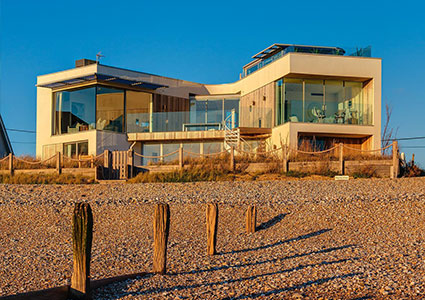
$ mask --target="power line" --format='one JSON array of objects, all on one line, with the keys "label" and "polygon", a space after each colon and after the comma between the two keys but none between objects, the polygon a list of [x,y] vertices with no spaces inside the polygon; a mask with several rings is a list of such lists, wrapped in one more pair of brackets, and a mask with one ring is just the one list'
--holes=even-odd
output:
[{"label": "power line", "polygon": [[425,145],[421,145],[419,146],[402,146],[400,147],[404,149],[405,148],[416,148],[420,149],[424,148],[425,150]]},{"label": "power line", "polygon": [[382,140],[384,141],[392,141],[407,140],[423,139],[425,139],[425,136],[420,136],[418,137],[411,137],[399,138],[387,139]]},{"label": "power line", "polygon": [[19,132],[32,133],[36,133],[36,131],[27,130],[19,129],[12,129],[8,128],[5,130]]}]

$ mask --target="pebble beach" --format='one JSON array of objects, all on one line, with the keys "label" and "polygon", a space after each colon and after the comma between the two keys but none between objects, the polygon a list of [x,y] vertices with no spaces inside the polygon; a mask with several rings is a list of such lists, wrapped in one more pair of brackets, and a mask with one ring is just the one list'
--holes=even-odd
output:
[{"label": "pebble beach", "polygon": [[[425,297],[425,178],[401,179],[361,179],[345,181],[319,180],[256,181],[140,184],[54,185],[0,185],[0,296],[4,296],[70,284],[72,266],[71,218],[75,201],[90,202],[94,218],[91,276],[96,279],[147,271],[147,276],[115,283],[92,291],[94,299],[356,299],[421,299]],[[149,273],[152,269],[153,237],[152,221],[154,206],[158,201],[170,204],[171,218],[167,257],[167,275],[156,275]],[[206,255],[205,205],[212,202],[219,204],[217,256]],[[257,205],[257,232],[250,234],[245,233],[245,211],[248,205]]]}]

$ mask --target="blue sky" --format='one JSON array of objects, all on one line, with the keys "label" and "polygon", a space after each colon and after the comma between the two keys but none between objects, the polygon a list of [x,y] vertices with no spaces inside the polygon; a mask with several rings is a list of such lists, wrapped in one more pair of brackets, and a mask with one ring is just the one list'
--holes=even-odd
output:
[{"label": "blue sky", "polygon": [[[272,1],[268,2],[232,1],[65,1],[30,1],[0,0],[0,110],[7,128],[26,129],[34,130],[36,122],[36,76],[73,67],[77,58],[95,58],[95,54],[100,51],[106,56],[101,63],[204,83],[222,83],[236,81],[243,65],[249,62],[252,55],[274,43],[282,43],[350,47],[372,45],[372,56],[383,58],[383,105],[388,102],[393,108],[392,126],[399,129],[396,137],[425,136],[425,23],[423,19],[424,4],[418,0],[403,3],[388,1]],[[23,133],[8,132],[16,154],[35,154],[35,144],[18,142],[35,142],[35,135]],[[412,146],[425,146],[425,140],[399,142],[409,158],[413,151],[421,165],[425,168],[425,149],[405,147]]]}]

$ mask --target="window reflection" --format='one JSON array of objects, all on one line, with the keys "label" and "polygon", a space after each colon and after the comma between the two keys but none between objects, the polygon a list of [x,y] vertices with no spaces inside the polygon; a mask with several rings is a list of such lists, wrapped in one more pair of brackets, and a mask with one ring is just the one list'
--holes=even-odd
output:
[{"label": "window reflection", "polygon": [[276,82],[276,126],[288,122],[304,122],[317,123],[340,124],[351,124],[372,125],[372,102],[373,96],[368,85],[364,88],[362,82],[335,80],[308,80],[299,79],[285,78]]},{"label": "window reflection", "polygon": [[97,103],[96,110],[96,129],[103,130],[118,132],[123,132],[124,100],[124,91],[121,90],[103,87],[97,87],[97,92],[96,99]]},{"label": "window reflection", "polygon": [[152,99],[152,94],[148,93],[131,91],[126,91],[126,112],[127,132],[149,132],[151,127],[150,107]]},{"label": "window reflection", "polygon": [[55,119],[54,134],[72,133],[96,128],[95,127],[95,95],[96,91],[95,86],[91,88],[89,88],[71,91],[64,91],[55,93]]}]

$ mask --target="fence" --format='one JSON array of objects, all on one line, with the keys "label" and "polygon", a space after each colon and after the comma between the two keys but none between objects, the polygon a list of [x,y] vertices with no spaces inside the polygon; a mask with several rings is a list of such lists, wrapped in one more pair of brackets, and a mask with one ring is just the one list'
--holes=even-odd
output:
[{"label": "fence", "polygon": [[[352,174],[367,166],[373,166],[377,171],[378,175],[384,177],[388,175],[391,178],[396,178],[399,174],[399,153],[397,140],[391,144],[383,148],[372,150],[364,150],[351,147],[341,143],[329,149],[322,151],[304,151],[283,145],[281,147],[267,151],[259,151],[255,152],[233,147],[220,152],[204,154],[188,151],[181,147],[176,151],[164,155],[154,156],[143,155],[133,152],[132,157],[137,156],[143,158],[154,159],[161,162],[167,157],[178,153],[178,164],[172,165],[133,166],[133,168],[143,168],[150,171],[161,172],[172,171],[178,169],[183,169],[185,165],[184,153],[194,157],[198,157],[202,159],[222,156],[221,159],[228,159],[229,167],[231,171],[235,171],[238,160],[244,160],[249,162],[263,159],[264,161],[271,160],[281,163],[281,168],[284,173],[291,171],[302,171],[306,169],[310,170],[319,167],[325,167],[334,172],[342,175],[347,174]],[[387,159],[383,156],[384,152],[392,147],[392,156]],[[329,155],[328,159],[308,159],[321,155]],[[357,160],[352,158],[352,153],[356,153],[362,158]],[[252,170],[256,170],[255,162],[249,166]],[[260,169],[266,164],[257,164]],[[301,161],[297,160],[300,156],[304,156]],[[364,155],[368,156],[367,161]],[[379,154],[374,156],[371,154]]]},{"label": "fence", "polygon": [[[345,145],[341,143],[329,149],[322,151],[305,151],[289,147],[285,145],[269,151],[247,151],[241,148],[232,147],[220,152],[204,154],[189,151],[181,147],[177,150],[164,155],[152,156],[136,153],[132,149],[127,151],[112,151],[106,150],[98,156],[80,156],[76,158],[68,157],[58,153],[47,159],[38,161],[25,159],[17,157],[12,154],[0,160],[0,164],[8,162],[9,175],[13,175],[16,170],[47,168],[51,170],[55,169],[57,174],[61,174],[65,170],[70,173],[74,168],[82,169],[83,164],[87,164],[94,174],[96,179],[128,179],[144,171],[166,172],[185,168],[185,153],[189,156],[204,159],[219,157],[224,160],[228,160],[230,171],[234,172],[239,161],[249,162],[248,169],[252,171],[260,170],[271,161],[280,164],[280,168],[283,172],[311,170],[323,168],[342,175],[354,173],[360,169],[371,165],[377,170],[378,176],[396,178],[399,173],[399,153],[397,140],[391,144],[383,148],[372,150],[362,150]],[[143,166],[135,164],[135,157],[154,159],[161,162],[166,158],[177,154],[177,164],[160,166]],[[381,159],[372,160],[368,159],[353,160],[348,152],[369,155],[377,153]],[[392,147],[392,154],[390,159],[382,159],[382,153]],[[262,160],[266,162],[262,164],[250,163]],[[324,155],[328,155],[327,159],[319,158]],[[72,168],[64,168],[65,165]]]},{"label": "fence", "polygon": [[7,170],[7,173],[12,177],[16,172],[25,173],[54,173],[58,174],[67,173],[71,173],[89,175],[95,174],[97,166],[102,165],[102,161],[104,156],[103,154],[96,156],[78,156],[78,158],[73,158],[65,156],[59,152],[52,156],[43,160],[37,160],[29,157],[25,158],[16,156],[12,153],[0,160],[0,166],[3,171]]},{"label": "fence", "polygon": [[[82,202],[75,203],[72,218],[72,230],[73,268],[70,285],[25,293],[2,297],[0,297],[0,300],[60,299],[91,299],[92,291],[97,288],[116,282],[143,276],[147,274],[146,272],[125,275],[97,280],[91,280],[90,272],[91,254],[93,238],[93,215],[90,204]],[[152,273],[166,275],[167,255],[167,247],[170,228],[170,218],[171,220],[169,205],[164,203],[158,203],[155,207],[153,215],[153,264]],[[212,256],[217,254],[216,246],[217,241],[219,206],[215,203],[207,203],[206,208],[206,242],[205,246],[207,255]],[[248,206],[246,210],[245,219],[246,234],[254,234],[257,229],[256,223],[257,207],[253,206]]]}]

